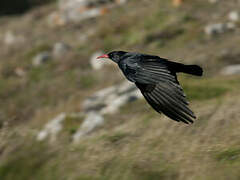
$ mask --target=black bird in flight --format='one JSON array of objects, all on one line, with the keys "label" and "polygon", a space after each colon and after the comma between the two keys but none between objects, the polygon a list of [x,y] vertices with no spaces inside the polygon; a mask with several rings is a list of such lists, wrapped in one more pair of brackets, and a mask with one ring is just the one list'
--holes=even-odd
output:
[{"label": "black bird in flight", "polygon": [[185,95],[182,88],[179,83],[176,74],[180,72],[189,74],[197,76],[202,76],[203,72],[202,68],[197,65],[186,65],[179,63],[170,61],[166,59],[157,56],[137,53],[120,51],[114,51],[104,55],[98,57],[98,59],[103,58],[108,58],[117,63],[120,68],[127,79],[132,82],[136,84],[147,101],[157,112],[163,113],[170,118],[174,120],[179,122],[181,121],[188,124],[193,122],[196,117],[192,111],[188,107],[188,103]]}]

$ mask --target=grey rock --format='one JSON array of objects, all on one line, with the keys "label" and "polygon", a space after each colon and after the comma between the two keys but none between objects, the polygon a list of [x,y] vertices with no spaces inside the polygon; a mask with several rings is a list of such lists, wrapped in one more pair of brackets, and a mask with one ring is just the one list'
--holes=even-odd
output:
[{"label": "grey rock", "polygon": [[226,32],[232,30],[234,30],[236,26],[235,25],[234,23],[230,22],[226,23],[220,23],[207,25],[204,30],[207,35],[212,36],[225,33]]},{"label": "grey rock", "polygon": [[106,97],[113,95],[116,88],[115,87],[115,86],[107,88],[106,88],[97,92],[93,95],[85,100],[83,103],[83,108],[85,112],[94,111],[99,111],[103,108],[105,107],[105,101]]},{"label": "grey rock", "polygon": [[223,33],[227,30],[226,25],[222,23],[217,23],[219,24],[211,24],[206,26],[205,28],[205,32],[206,34],[211,36],[214,35]]},{"label": "grey rock", "polygon": [[236,64],[234,65],[230,65],[224,68],[221,72],[221,74],[226,75],[235,75],[240,74],[240,64]]},{"label": "grey rock", "polygon": [[226,22],[226,26],[227,30],[228,30],[232,31],[236,29],[236,24],[232,22],[228,22],[227,24]]},{"label": "grey rock", "polygon": [[60,0],[59,3],[59,7],[61,14],[65,17],[64,19],[68,21],[66,22],[78,22],[82,20],[99,16],[101,14],[101,10],[98,8],[89,8],[91,2],[87,0]]},{"label": "grey rock", "polygon": [[38,133],[37,138],[38,141],[42,141],[46,139],[46,138],[50,136],[50,141],[52,141],[52,142],[56,140],[58,133],[62,130],[63,126],[62,124],[66,117],[66,113],[62,113],[55,118],[49,121],[45,126],[43,130]]},{"label": "grey rock", "polygon": [[114,3],[120,1],[118,0],[88,0],[60,0],[59,3],[59,8],[63,10],[68,10],[78,8],[80,12],[81,10],[83,11],[88,9],[89,8],[94,8],[109,4]]},{"label": "grey rock", "polygon": [[83,122],[79,129],[73,136],[73,142],[76,143],[84,136],[88,134],[94,130],[98,127],[102,125],[103,125],[104,121],[104,120],[103,116],[96,112],[92,111],[93,112],[88,113],[86,118]]},{"label": "grey rock", "polygon": [[25,42],[25,37],[23,35],[17,34],[11,31],[7,31],[4,36],[3,42],[7,45],[9,46],[12,45],[16,45],[21,44]]},{"label": "grey rock", "polygon": [[37,55],[33,58],[33,63],[32,61],[33,66],[37,66],[36,67],[41,65],[45,63],[50,60],[51,56],[51,54],[49,52],[45,51],[43,52],[42,52]]},{"label": "grey rock", "polygon": [[239,20],[239,12],[237,11],[231,11],[228,16],[230,21],[234,22],[238,22]]},{"label": "grey rock", "polygon": [[64,121],[69,118],[83,118],[86,116],[82,113],[74,113],[68,114],[64,112],[60,114],[53,119],[47,122],[47,123],[44,127],[37,135],[36,140],[38,141],[42,141],[47,139],[48,137],[51,142],[53,142],[57,140],[58,133],[59,134],[63,129]]},{"label": "grey rock", "polygon": [[129,93],[124,94],[115,98],[110,98],[106,100],[111,100],[106,103],[108,103],[106,107],[105,107],[99,112],[102,114],[111,114],[116,113],[119,109],[119,108],[128,103],[132,101],[134,101],[140,98],[142,98],[142,97],[141,93],[137,90],[135,90]]},{"label": "grey rock", "polygon": [[17,67],[14,72],[15,72],[15,74],[19,77],[25,77],[26,76],[26,72],[23,68],[19,67]]},{"label": "grey rock", "polygon": [[133,101],[137,99],[142,98],[141,94],[134,84],[126,81],[124,81],[124,82],[118,85],[107,88],[104,89],[97,92],[92,96],[85,100],[83,104],[83,109],[87,112],[92,111],[96,111],[100,113],[101,114],[111,114],[117,112],[120,107],[126,104],[131,101]]},{"label": "grey rock", "polygon": [[95,130],[96,128],[100,126],[104,123],[104,119],[103,115],[107,114],[111,114],[117,112],[119,109],[121,107],[129,102],[139,99],[143,97],[140,92],[133,83],[129,83],[128,81],[124,81],[124,82],[115,86],[112,86],[99,91],[84,101],[83,106],[83,108],[87,117],[86,118],[76,134],[74,134],[73,139],[74,142],[78,142],[81,138]]},{"label": "grey rock", "polygon": [[102,12],[100,8],[96,8],[94,9],[90,9],[86,11],[81,13],[74,11],[69,11],[68,14],[68,19],[74,22],[78,22],[83,20],[93,18],[98,16],[101,15],[101,11]]},{"label": "grey rock", "polygon": [[72,48],[68,45],[62,42],[58,42],[54,44],[53,49],[53,56],[57,58],[59,58],[67,54],[71,49]]},{"label": "grey rock", "polygon": [[[66,23],[67,22],[78,22],[85,19],[94,18],[108,12],[108,9],[112,8],[118,5],[126,3],[127,0],[59,0],[59,14],[56,15],[56,13],[50,17],[51,21],[53,20],[59,24],[62,24],[62,22]],[[59,19],[63,19],[64,20],[59,20]]]},{"label": "grey rock", "polygon": [[83,113],[75,113],[67,115],[66,113],[62,113],[52,120],[49,121],[42,130],[38,133],[37,138],[38,141],[44,141],[48,136],[51,142],[55,141],[59,133],[63,128],[63,124],[64,120],[68,117],[72,117],[76,118],[81,116],[81,118],[85,117],[85,118],[79,129],[73,136],[73,142],[78,142],[82,138],[92,132],[98,127],[104,124],[104,119],[103,115],[107,114],[111,114],[117,112],[119,108],[128,103],[136,100],[142,98],[142,96],[140,92],[133,83],[127,82],[129,81],[125,81],[117,85],[106,88],[97,92],[92,96],[86,99],[83,103]]},{"label": "grey rock", "polygon": [[99,112],[102,114],[111,114],[116,113],[119,109],[119,108],[132,101],[142,98],[142,96],[140,92],[133,83],[129,83],[128,81],[125,81],[119,85],[115,86],[114,92],[106,97],[104,98],[105,104],[104,108]]}]

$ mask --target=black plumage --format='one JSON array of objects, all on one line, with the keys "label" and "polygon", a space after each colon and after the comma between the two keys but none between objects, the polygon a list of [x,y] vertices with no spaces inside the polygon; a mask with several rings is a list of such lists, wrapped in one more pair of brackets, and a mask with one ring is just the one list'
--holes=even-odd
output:
[{"label": "black plumage", "polygon": [[136,84],[147,101],[157,112],[161,113],[161,112],[170,118],[176,121],[181,121],[185,123],[193,123],[193,121],[196,117],[193,112],[189,109],[187,100],[182,88],[179,83],[177,79],[176,73],[181,72],[198,76],[202,76],[203,71],[202,68],[196,65],[186,65],[179,63],[170,61],[166,59],[157,56],[137,53],[133,53],[121,51],[114,51],[108,54],[97,58],[109,58],[118,64],[123,73],[128,80]]}]

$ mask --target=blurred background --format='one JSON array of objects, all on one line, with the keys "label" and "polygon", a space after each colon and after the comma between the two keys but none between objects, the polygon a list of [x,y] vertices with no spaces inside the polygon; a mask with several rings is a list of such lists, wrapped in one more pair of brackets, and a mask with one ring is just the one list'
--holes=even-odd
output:
[{"label": "blurred background", "polygon": [[[1,0],[0,7],[0,180],[149,180],[172,179],[189,180],[204,179],[240,179],[240,58],[240,0],[94,0]],[[133,84],[126,81],[116,65],[107,60],[96,60],[97,56],[113,50],[133,51],[152,54],[187,64],[198,64],[204,68],[204,77],[200,78],[180,74],[179,78],[193,110],[199,118],[191,126],[175,122],[163,115],[159,115],[147,104]]]}]

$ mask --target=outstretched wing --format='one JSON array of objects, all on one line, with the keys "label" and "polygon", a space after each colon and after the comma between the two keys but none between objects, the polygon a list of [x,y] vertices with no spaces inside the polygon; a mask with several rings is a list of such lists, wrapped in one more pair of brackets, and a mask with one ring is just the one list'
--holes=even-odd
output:
[{"label": "outstretched wing", "polygon": [[156,111],[160,113],[162,112],[163,113],[170,118],[176,121],[181,121],[188,124],[189,122],[192,123],[195,118],[196,118],[193,112],[188,108],[188,104],[182,91],[177,87],[173,85],[168,83],[161,82],[155,85],[135,83],[136,85],[141,91],[143,95],[147,101]]},{"label": "outstretched wing", "polygon": [[136,86],[141,90],[141,92],[149,104],[159,113],[163,113],[170,118],[176,121],[181,121],[185,123],[193,123],[193,120],[196,118],[194,114],[188,107],[188,103],[182,88],[179,84],[178,79],[177,81],[176,73],[171,71],[168,67],[167,63],[160,60],[153,59],[149,59],[146,61],[142,61],[135,64],[125,64],[125,70],[124,74],[132,81],[135,82]]}]

